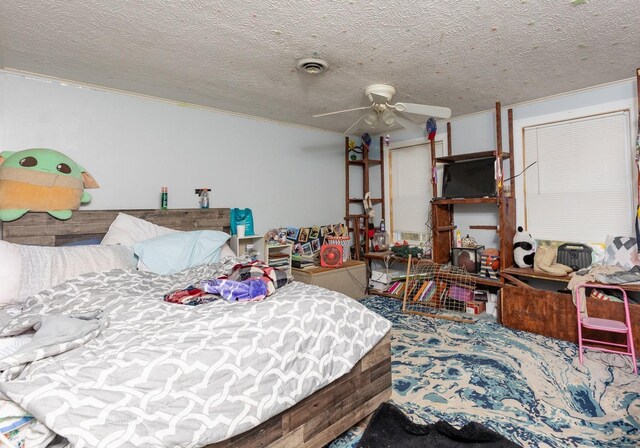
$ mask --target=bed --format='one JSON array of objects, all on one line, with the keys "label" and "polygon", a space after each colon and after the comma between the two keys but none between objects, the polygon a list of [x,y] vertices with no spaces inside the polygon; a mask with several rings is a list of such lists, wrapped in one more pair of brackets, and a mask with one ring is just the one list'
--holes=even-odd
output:
[{"label": "bed", "polygon": [[[241,448],[258,446],[305,447],[321,447],[374,411],[381,403],[389,399],[391,391],[390,337],[387,330],[349,370],[295,404],[287,404],[287,408],[249,429],[241,425],[243,431],[205,446],[212,448],[223,447]],[[120,210],[103,211],[76,211],[69,221],[59,221],[43,213],[29,213],[18,221],[2,223],[2,240],[15,243],[57,246],[83,240],[103,237]],[[229,231],[229,208],[202,210],[196,209],[174,210],[127,210],[123,212],[141,218],[159,225],[183,231],[209,229]],[[304,285],[315,289],[302,291],[306,294],[325,294],[321,288]],[[301,284],[294,282],[289,289],[291,294],[300,293]],[[344,299],[327,290],[326,294],[334,295],[337,303]],[[200,446],[205,445],[196,442],[183,446]],[[92,446],[83,439],[82,446]],[[215,423],[216,416],[210,416]],[[179,425],[174,431],[180,432]],[[52,297],[57,299],[55,291]],[[328,296],[320,298],[326,301]],[[278,300],[273,300],[274,307]]]}]

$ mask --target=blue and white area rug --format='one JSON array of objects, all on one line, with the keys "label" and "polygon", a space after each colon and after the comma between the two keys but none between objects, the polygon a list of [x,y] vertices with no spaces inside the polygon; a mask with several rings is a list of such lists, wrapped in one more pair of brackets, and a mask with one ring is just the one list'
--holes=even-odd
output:
[{"label": "blue and white area rug", "polygon": [[[471,420],[481,423],[525,447],[640,447],[640,377],[633,374],[629,357],[590,351],[585,354],[584,365],[579,364],[576,344],[525,332],[507,329],[495,323],[481,320],[468,324],[401,313],[401,301],[380,297],[371,297],[360,302],[393,322],[392,339],[393,402],[418,423],[433,423],[442,419],[459,428]],[[333,442],[331,448],[350,448],[357,444],[364,428],[355,427]]]}]

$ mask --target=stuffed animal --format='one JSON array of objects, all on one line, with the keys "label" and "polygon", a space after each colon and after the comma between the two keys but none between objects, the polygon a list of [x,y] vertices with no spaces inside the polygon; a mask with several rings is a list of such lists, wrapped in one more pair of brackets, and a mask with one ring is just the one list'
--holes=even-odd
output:
[{"label": "stuffed animal", "polygon": [[517,231],[513,239],[514,261],[517,266],[521,268],[528,268],[533,267],[536,248],[536,242],[529,233],[524,232],[522,227],[518,225]]},{"label": "stuffed animal", "polygon": [[16,152],[8,151],[0,152],[0,221],[11,221],[17,219],[29,211],[37,211],[46,212],[58,219],[65,220],[70,218],[72,214],[71,210],[78,209],[81,203],[88,203],[91,199],[90,193],[82,191],[86,188],[100,188],[94,178],[83,168],[64,154],[50,149],[34,148]]}]

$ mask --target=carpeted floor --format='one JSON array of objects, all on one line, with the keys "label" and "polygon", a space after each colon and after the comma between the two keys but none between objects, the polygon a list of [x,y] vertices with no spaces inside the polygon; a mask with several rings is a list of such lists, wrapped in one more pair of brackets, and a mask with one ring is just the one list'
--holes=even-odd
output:
[{"label": "carpeted floor", "polygon": [[[441,419],[459,428],[471,420],[481,423],[525,447],[640,447],[640,377],[633,374],[629,358],[590,351],[586,353],[584,365],[580,365],[575,344],[520,331],[510,330],[492,322],[480,320],[473,324],[463,324],[447,320],[402,314],[400,301],[381,297],[371,297],[360,302],[393,322],[392,339],[393,402],[418,423],[433,423]],[[346,448],[355,446],[364,429],[355,427],[330,444],[330,448]]]}]

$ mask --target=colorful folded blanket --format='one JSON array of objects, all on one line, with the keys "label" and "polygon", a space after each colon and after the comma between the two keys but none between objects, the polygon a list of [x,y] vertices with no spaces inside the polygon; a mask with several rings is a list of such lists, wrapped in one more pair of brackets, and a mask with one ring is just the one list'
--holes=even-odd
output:
[{"label": "colorful folded blanket", "polygon": [[207,303],[222,298],[229,301],[257,301],[262,300],[292,280],[291,275],[286,271],[271,267],[260,261],[256,261],[246,264],[238,264],[232,267],[232,272],[227,276],[222,276],[215,279],[209,279],[199,282],[198,286],[193,285],[181,290],[170,292],[164,296],[164,301],[193,306]]}]

